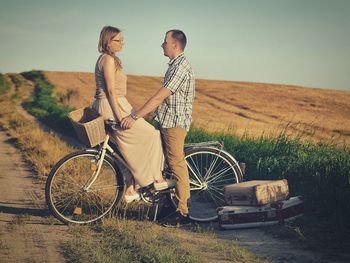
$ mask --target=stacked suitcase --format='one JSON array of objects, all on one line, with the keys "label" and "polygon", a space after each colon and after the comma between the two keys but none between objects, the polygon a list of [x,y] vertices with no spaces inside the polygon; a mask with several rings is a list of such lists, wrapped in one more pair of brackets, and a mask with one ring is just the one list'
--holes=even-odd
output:
[{"label": "stacked suitcase", "polygon": [[258,180],[229,185],[225,186],[224,191],[225,202],[226,206],[221,207],[217,210],[219,221],[219,225],[221,229],[233,229],[254,227],[271,225],[284,222],[286,220],[290,220],[304,213],[303,201],[300,196],[296,197],[289,197],[288,181],[284,179],[283,180],[269,181]]}]

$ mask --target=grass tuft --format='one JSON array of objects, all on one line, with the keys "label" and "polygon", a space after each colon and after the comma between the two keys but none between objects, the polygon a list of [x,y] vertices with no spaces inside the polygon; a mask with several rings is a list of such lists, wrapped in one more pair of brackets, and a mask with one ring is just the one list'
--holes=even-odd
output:
[{"label": "grass tuft", "polygon": [[63,245],[67,262],[158,262],[163,263],[174,262],[214,262],[218,260],[228,260],[236,262],[268,262],[267,260],[260,258],[241,248],[235,242],[226,240],[218,240],[212,233],[199,233],[195,231],[188,231],[178,228],[165,228],[150,222],[143,221],[107,219],[103,223],[94,227],[82,226],[75,226],[71,228],[71,233],[75,238]]},{"label": "grass tuft", "polygon": [[149,222],[141,222],[129,220],[105,220],[101,225],[97,226],[93,230],[86,227],[73,228],[74,239],[65,245],[66,256],[67,262],[161,262],[167,263],[170,262],[201,262],[199,255],[192,250],[181,245],[176,238],[171,235],[161,232],[157,226]]}]

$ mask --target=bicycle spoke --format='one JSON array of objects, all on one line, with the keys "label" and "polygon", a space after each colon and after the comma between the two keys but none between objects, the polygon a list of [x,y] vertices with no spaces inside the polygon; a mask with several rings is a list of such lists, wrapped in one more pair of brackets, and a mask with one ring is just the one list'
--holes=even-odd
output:
[{"label": "bicycle spoke", "polygon": [[[69,184],[78,186],[78,184],[74,182],[69,182],[65,179],[61,178],[55,178],[55,181],[59,180],[60,181],[65,182],[63,183],[68,183]],[[69,176],[65,176],[68,178],[69,178]]]},{"label": "bicycle spoke", "polygon": [[80,184],[76,181],[75,180],[73,174],[72,176],[70,172],[69,175],[65,175],[68,173],[64,172],[61,172],[63,173],[63,177],[64,176],[69,180],[73,181],[73,183],[75,183],[77,185],[82,185]]},{"label": "bicycle spoke", "polygon": [[201,187],[190,187],[190,191],[200,190],[204,189]]},{"label": "bicycle spoke", "polygon": [[90,210],[89,214],[92,214],[93,210],[91,207],[91,204],[88,198],[87,201],[86,201],[89,208],[89,212]]},{"label": "bicycle spoke", "polygon": [[197,182],[201,184],[202,182],[202,181],[199,177],[203,178],[202,177],[198,169],[198,166],[197,168],[195,164],[195,169],[196,169],[198,173],[196,173],[193,169],[192,165],[190,165],[186,160],[187,164],[188,167],[192,173],[191,175],[193,175],[197,181]]},{"label": "bicycle spoke", "polygon": [[[100,209],[100,204],[97,204],[95,199],[92,200],[94,203],[95,201],[96,207],[101,213],[101,214],[105,213]],[[93,194],[98,197],[100,196],[97,196],[93,191],[92,194]],[[103,207],[102,208],[103,210]]]},{"label": "bicycle spoke", "polygon": [[[221,179],[219,182],[218,180],[214,182],[211,182],[210,185],[214,185],[218,187],[222,186],[220,187],[222,187],[229,184],[236,183],[238,182],[234,182],[231,178],[226,178],[228,179]],[[218,184],[219,183],[221,184]]]},{"label": "bicycle spoke", "polygon": [[210,175],[212,170],[216,163],[219,157],[220,156],[214,156],[216,157],[215,161],[211,162],[211,163],[204,177],[204,180],[207,180],[207,177]]},{"label": "bicycle spoke", "polygon": [[[93,172],[93,174],[89,176],[88,177],[85,181],[84,185],[83,183],[84,187],[85,187],[89,185],[91,181],[93,181],[95,177],[96,172]],[[97,176],[99,176],[98,174]]]},{"label": "bicycle spoke", "polygon": [[[57,201],[54,201],[56,206],[58,205],[56,204],[63,204],[61,203],[66,202],[74,198],[74,196],[66,196],[64,197],[56,202]],[[59,198],[54,196],[54,199],[58,199]],[[60,195],[59,197],[61,197]]]},{"label": "bicycle spoke", "polygon": [[114,179],[113,181],[112,179],[113,182],[111,182],[111,180],[110,179],[106,180],[101,181],[103,180],[102,179],[100,180],[96,180],[92,186],[96,186],[107,185],[111,185],[109,184],[114,183]]},{"label": "bicycle spoke", "polygon": [[216,192],[207,191],[210,195],[211,196],[213,201],[215,202],[217,206],[221,206],[221,202],[218,202],[222,200],[220,197],[219,199],[216,194],[214,193]]},{"label": "bicycle spoke", "polygon": [[87,191],[90,192],[95,192],[104,190],[114,188],[116,189],[121,187],[120,186],[114,185],[110,186],[112,185],[108,185],[106,186],[101,186],[98,188],[93,187],[95,188],[91,188]]},{"label": "bicycle spoke", "polygon": [[219,194],[219,195],[224,196],[224,195],[221,188],[213,187],[215,186],[211,186],[208,188],[210,192],[210,190],[212,190]]},{"label": "bicycle spoke", "polygon": [[[68,196],[67,195],[69,194],[70,195],[74,194],[72,195],[75,195],[77,191],[80,191],[78,190],[76,190],[76,191],[72,189],[67,189],[69,190],[65,190],[64,195]],[[52,188],[52,191],[55,191],[55,189],[61,189],[58,187],[54,187],[56,188]]]},{"label": "bicycle spoke", "polygon": [[231,170],[231,167],[227,167],[226,169],[222,169],[219,173],[215,174],[213,174],[213,176],[206,182],[209,183],[215,181],[228,171]]},{"label": "bicycle spoke", "polygon": [[74,198],[73,196],[70,200],[70,201],[65,207],[61,207],[64,208],[61,212],[60,210],[61,215],[62,213],[63,215],[66,210],[70,205],[73,201],[74,199]]},{"label": "bicycle spoke", "polygon": [[194,185],[198,187],[202,188],[202,184],[198,184],[198,183],[190,179],[190,185]]},{"label": "bicycle spoke", "polygon": [[197,179],[200,181],[204,180],[203,179],[202,174],[198,166],[198,162],[197,159],[198,159],[197,157],[195,161],[193,158],[193,156],[188,157],[190,158],[191,162],[194,166],[194,168],[195,168],[197,172],[195,173],[193,173],[200,177],[200,178]]},{"label": "bicycle spoke", "polygon": [[110,185],[111,183],[115,183],[115,180],[114,180],[110,178],[105,178],[109,176],[105,175],[108,173],[102,175],[100,174],[98,178],[94,183],[93,186],[96,185]]},{"label": "bicycle spoke", "polygon": [[100,204],[98,203],[97,202],[96,198],[95,198],[88,196],[87,196],[86,200],[90,200],[89,201],[85,201],[90,205],[90,204],[96,209],[90,209],[90,213],[85,215],[90,217],[94,217],[96,215],[94,214],[99,215],[99,214],[98,210],[99,212],[100,210],[101,214],[103,213],[101,209],[100,208]]}]

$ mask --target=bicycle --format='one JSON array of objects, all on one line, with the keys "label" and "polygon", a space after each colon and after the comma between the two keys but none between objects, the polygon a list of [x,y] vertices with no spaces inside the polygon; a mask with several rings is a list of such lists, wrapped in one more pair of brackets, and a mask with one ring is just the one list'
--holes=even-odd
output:
[{"label": "bicycle", "polygon": [[[127,166],[116,144],[111,140],[107,132],[105,140],[95,148],[88,148],[71,153],[61,159],[52,169],[46,181],[45,194],[47,204],[52,214],[64,224],[72,223],[83,224],[94,222],[106,216],[112,209],[120,204],[124,192],[125,180],[122,168]],[[224,204],[224,198],[223,191],[224,185],[241,182],[243,178],[242,172],[238,163],[229,153],[225,151],[222,143],[214,141],[212,142],[193,143],[185,145],[185,159],[189,170],[190,182],[191,203],[190,218],[196,221],[205,222],[217,219],[216,209]],[[170,199],[172,205],[176,207],[175,189],[156,191],[151,187],[140,188],[141,199],[149,203],[158,204]],[[117,123],[110,120],[105,122],[106,130],[116,129]],[[166,173],[167,179],[172,177],[171,173]]]}]

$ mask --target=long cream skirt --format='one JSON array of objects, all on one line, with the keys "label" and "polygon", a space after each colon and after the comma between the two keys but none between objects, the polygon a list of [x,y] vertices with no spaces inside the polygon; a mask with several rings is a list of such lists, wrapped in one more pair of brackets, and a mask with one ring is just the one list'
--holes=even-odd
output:
[{"label": "long cream skirt", "polygon": [[[125,130],[120,128],[111,135],[117,144],[121,153],[126,161],[135,181],[136,186],[143,187],[148,185],[161,178],[164,165],[164,157],[161,139],[159,130],[156,129],[142,118],[138,118],[130,129]],[[92,107],[102,115],[105,119],[114,118],[111,108],[107,99],[96,99],[93,104]],[[128,116],[131,112],[132,108],[131,106],[125,97],[118,97],[117,100],[123,117]]]}]

